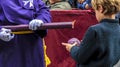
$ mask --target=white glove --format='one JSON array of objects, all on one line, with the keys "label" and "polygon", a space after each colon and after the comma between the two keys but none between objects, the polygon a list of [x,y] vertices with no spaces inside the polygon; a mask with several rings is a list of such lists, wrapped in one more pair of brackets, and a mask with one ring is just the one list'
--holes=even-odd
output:
[{"label": "white glove", "polygon": [[9,41],[14,38],[14,34],[12,34],[10,29],[1,28],[0,33],[0,39],[4,41]]},{"label": "white glove", "polygon": [[29,25],[29,29],[33,30],[37,30],[39,26],[40,27],[43,23],[43,21],[38,19],[33,19],[35,20],[30,21]]}]

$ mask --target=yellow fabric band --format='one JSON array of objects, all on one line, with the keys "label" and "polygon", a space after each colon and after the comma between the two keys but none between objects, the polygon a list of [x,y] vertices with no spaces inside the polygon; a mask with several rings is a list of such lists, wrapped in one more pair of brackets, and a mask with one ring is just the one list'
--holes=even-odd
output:
[{"label": "yellow fabric band", "polygon": [[21,31],[17,32],[11,32],[14,34],[29,34],[34,32],[32,31]]}]

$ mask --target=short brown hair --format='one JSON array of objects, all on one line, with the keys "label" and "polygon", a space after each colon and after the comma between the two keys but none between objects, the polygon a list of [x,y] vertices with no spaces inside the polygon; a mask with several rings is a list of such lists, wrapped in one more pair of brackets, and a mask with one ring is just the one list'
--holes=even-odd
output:
[{"label": "short brown hair", "polygon": [[116,14],[116,13],[120,12],[120,0],[92,0],[91,3],[92,3],[92,7],[94,10],[98,10],[99,6],[97,5],[101,5],[103,8],[103,13],[106,15],[112,14]]}]

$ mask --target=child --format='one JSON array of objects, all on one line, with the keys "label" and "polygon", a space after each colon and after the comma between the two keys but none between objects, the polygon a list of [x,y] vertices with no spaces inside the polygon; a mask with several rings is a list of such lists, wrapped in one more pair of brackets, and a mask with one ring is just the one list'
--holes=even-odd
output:
[{"label": "child", "polygon": [[66,47],[66,48],[70,53],[72,57],[77,63],[77,67],[112,67],[119,61],[120,57],[120,28],[119,21],[115,19],[115,14],[119,12],[120,10],[119,5],[120,7],[120,0],[92,0],[92,6],[95,11],[96,15],[96,17],[99,23],[95,25],[89,27],[79,47],[78,45],[77,47],[76,43],[72,44],[66,43],[62,43],[62,45]]}]

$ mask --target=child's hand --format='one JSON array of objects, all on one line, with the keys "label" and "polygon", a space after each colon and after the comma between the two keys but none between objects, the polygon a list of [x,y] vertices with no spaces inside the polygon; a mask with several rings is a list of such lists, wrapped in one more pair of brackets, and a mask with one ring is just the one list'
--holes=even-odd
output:
[{"label": "child's hand", "polygon": [[66,50],[70,52],[71,48],[77,44],[77,42],[76,42],[72,44],[66,43],[62,43],[62,45],[66,47]]}]

